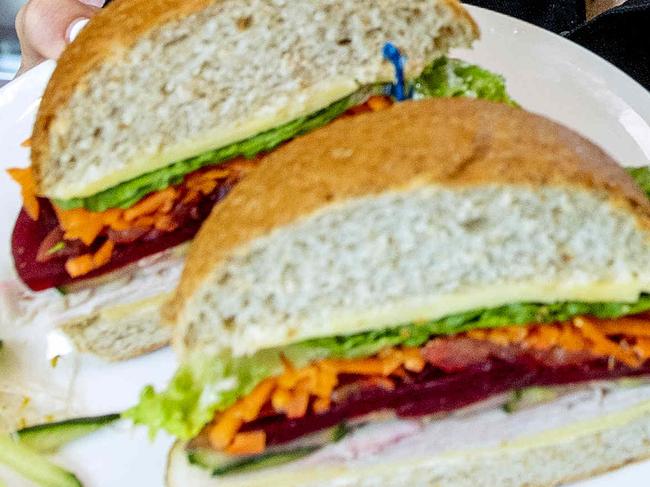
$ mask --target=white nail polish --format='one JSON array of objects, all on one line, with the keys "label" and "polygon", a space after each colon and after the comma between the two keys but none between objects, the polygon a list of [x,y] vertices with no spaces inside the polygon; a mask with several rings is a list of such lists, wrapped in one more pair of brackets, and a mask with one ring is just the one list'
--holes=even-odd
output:
[{"label": "white nail polish", "polygon": [[86,18],[81,18],[72,22],[68,28],[67,37],[68,42],[73,42],[79,33],[86,25],[90,20]]}]

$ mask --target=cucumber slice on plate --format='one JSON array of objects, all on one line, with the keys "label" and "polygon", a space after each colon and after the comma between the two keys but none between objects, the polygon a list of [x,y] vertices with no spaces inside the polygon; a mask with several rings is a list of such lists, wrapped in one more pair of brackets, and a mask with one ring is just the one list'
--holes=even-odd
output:
[{"label": "cucumber slice on plate", "polygon": [[83,436],[87,435],[119,419],[120,414],[111,414],[97,417],[77,418],[64,421],[38,425],[22,429],[10,436],[0,436],[0,461],[28,479],[43,487],[82,487],[75,475],[50,462],[41,454],[54,452],[64,445]]},{"label": "cucumber slice on plate", "polygon": [[6,465],[28,479],[43,487],[82,487],[82,485],[75,475],[52,463],[38,453],[32,450],[18,441],[13,436],[0,436],[0,462]]},{"label": "cucumber slice on plate", "polygon": [[15,434],[22,444],[37,452],[46,453],[50,453],[55,451],[64,445],[72,441],[96,431],[114,422],[120,418],[119,413],[95,417],[79,418],[46,424],[37,425],[25,428],[20,430]]}]

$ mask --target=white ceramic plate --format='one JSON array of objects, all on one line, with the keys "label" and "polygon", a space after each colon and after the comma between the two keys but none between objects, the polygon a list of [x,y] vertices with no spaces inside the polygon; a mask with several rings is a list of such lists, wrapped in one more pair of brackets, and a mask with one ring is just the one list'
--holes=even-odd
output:
[{"label": "white ceramic plate", "polygon": [[[573,128],[600,145],[624,165],[642,165],[650,163],[650,94],[621,71],[582,48],[560,37],[523,22],[482,9],[469,7],[482,29],[482,40],[471,50],[457,51],[454,55],[501,73],[506,77],[510,94],[528,110],[542,114]],[[0,359],[0,404],[22,404],[24,396],[32,400],[19,411],[30,421],[40,421],[50,414],[56,417],[97,414],[118,411],[135,403],[141,388],[149,382],[162,387],[175,367],[174,357],[168,349],[123,364],[106,364],[89,357],[65,356],[54,369],[46,357],[46,330],[32,326],[17,328],[9,322],[0,323],[0,337],[5,340],[6,350]],[[162,486],[166,450],[172,440],[163,434],[152,444],[142,429],[135,430],[126,424],[119,424],[64,449],[56,460],[77,473],[86,487],[103,487]],[[0,168],[28,165],[28,152],[19,144],[29,136],[40,97],[53,68],[53,63],[45,63],[0,90]],[[0,178],[0,281],[9,278],[12,273],[8,242],[20,201],[18,190],[2,171]],[[645,486],[650,475],[650,462],[632,466],[582,484],[591,487],[616,485]],[[0,479],[12,487],[29,485],[1,468]]]}]

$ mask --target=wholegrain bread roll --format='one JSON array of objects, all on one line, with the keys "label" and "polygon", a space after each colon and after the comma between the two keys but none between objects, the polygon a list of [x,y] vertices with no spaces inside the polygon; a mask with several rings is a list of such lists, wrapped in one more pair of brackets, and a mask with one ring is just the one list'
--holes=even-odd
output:
[{"label": "wholegrain bread roll", "polygon": [[77,351],[94,355],[108,361],[121,361],[137,357],[152,352],[168,345],[171,335],[170,327],[162,325],[160,321],[160,311],[161,303],[168,298],[168,294],[160,294],[149,298],[127,303],[103,307],[93,312],[62,323],[59,328],[69,339]]},{"label": "wholegrain bread roll", "polygon": [[[339,486],[551,486],[586,477],[650,456],[650,387],[637,377],[650,372],[650,349],[646,348],[650,315],[650,199],[629,174],[599,148],[565,127],[518,108],[484,101],[453,98],[400,103],[387,110],[342,119],[277,149],[212,212],[192,245],[178,290],[165,309],[166,319],[174,325],[174,342],[181,355],[181,367],[166,392],[145,391],[129,417],[154,429],[163,427],[180,439],[170,454],[166,481],[170,487]],[[568,383],[568,398],[548,386]],[[628,377],[617,389],[613,379]],[[594,389],[594,378],[605,380]]]},{"label": "wholegrain bread roll", "polygon": [[63,54],[44,95],[34,130],[32,160],[42,195],[63,200],[94,195],[117,184],[191,156],[244,139],[316,111],[368,85],[393,81],[393,67],[380,57],[384,42],[393,41],[409,59],[405,67],[407,77],[417,76],[427,63],[456,46],[468,46],[478,35],[477,26],[456,0],[418,0],[406,3],[393,0],[331,1],[233,0],[117,0],[97,15]]},{"label": "wholegrain bread roll", "polygon": [[[120,186],[194,156],[235,144],[315,113],[347,97],[395,81],[394,66],[381,57],[385,42],[394,42],[407,57],[405,76],[410,79],[420,74],[424,67],[453,47],[467,47],[480,35],[474,22],[457,0],[418,0],[406,3],[398,1],[305,0],[288,2],[281,0],[116,0],[96,15],[63,54],[42,99],[32,138],[32,167],[38,194],[64,209],[83,208],[98,212],[114,207],[104,200],[99,210],[83,200],[107,193],[122,195]],[[170,333],[158,323],[159,307],[149,304],[164,295],[159,293],[143,302],[127,297],[66,321],[62,326],[78,349],[113,360],[127,358],[164,345]],[[122,313],[127,306],[139,308],[133,313]],[[124,209],[124,197],[115,199]],[[369,95],[365,93],[357,102],[363,103]]]},{"label": "wholegrain bread roll", "polygon": [[167,320],[176,323],[175,340],[179,350],[230,351],[239,356],[316,337],[338,336],[437,319],[455,313],[522,302],[550,303],[561,301],[636,301],[640,293],[650,291],[650,201],[628,174],[598,147],[566,128],[517,108],[477,100],[445,99],[402,103],[382,112],[341,120],[295,141],[273,153],[256,172],[238,186],[208,220],[194,242],[177,293],[166,309]]}]

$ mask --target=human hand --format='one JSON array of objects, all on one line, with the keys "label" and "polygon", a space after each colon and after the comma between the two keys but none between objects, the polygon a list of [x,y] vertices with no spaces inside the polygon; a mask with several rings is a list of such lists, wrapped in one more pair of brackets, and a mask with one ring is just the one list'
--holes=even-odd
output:
[{"label": "human hand", "polygon": [[22,60],[19,75],[30,69],[46,59],[57,59],[65,47],[74,37],[83,26],[85,21],[94,15],[98,8],[104,4],[104,0],[29,0],[20,10],[16,18],[16,29],[20,41]]}]

